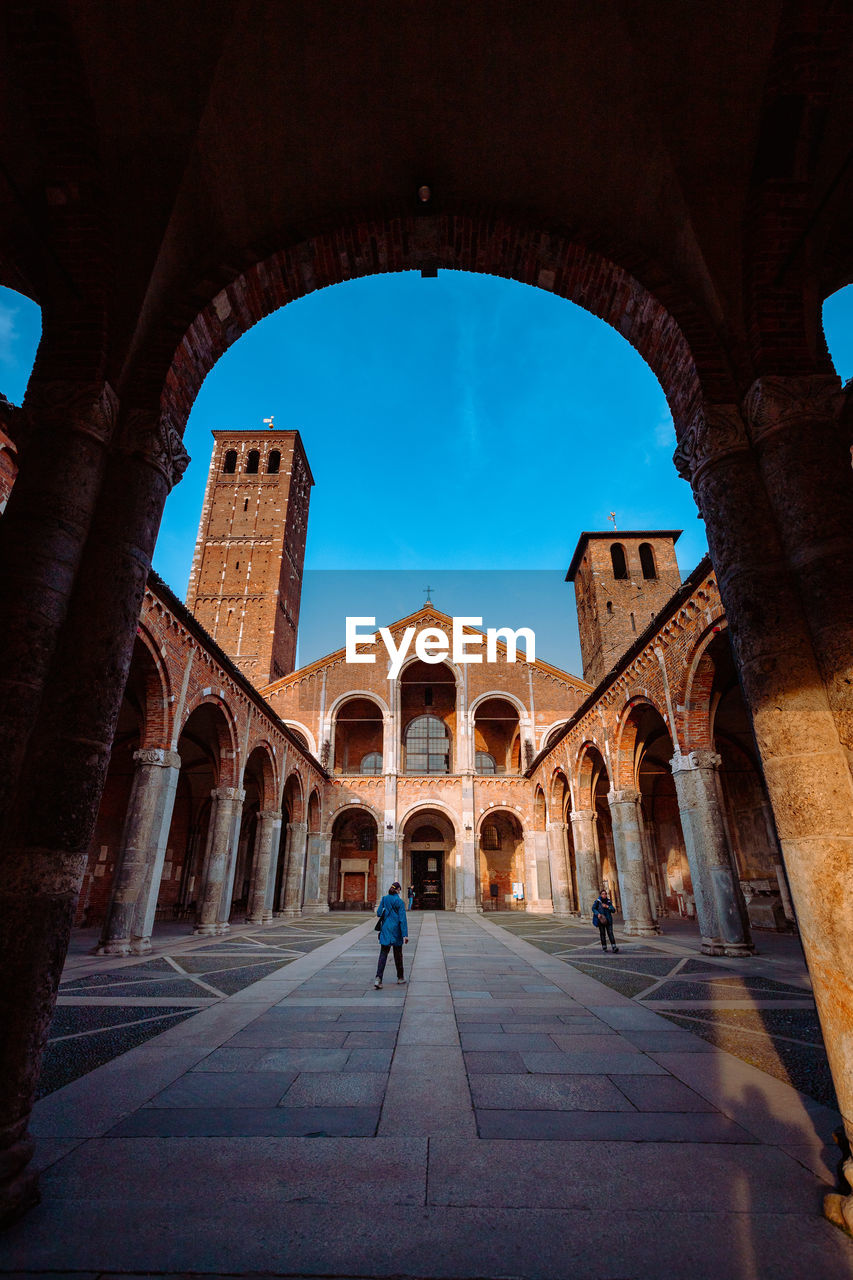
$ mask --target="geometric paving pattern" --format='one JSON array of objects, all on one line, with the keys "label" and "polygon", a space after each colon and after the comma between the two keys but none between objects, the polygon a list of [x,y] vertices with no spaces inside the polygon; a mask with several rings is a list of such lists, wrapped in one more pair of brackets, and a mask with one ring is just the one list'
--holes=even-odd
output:
[{"label": "geometric paving pattern", "polygon": [[837,1105],[816,1009],[804,969],[799,974],[793,964],[777,965],[779,977],[770,976],[775,962],[771,957],[717,958],[684,954],[685,949],[666,940],[635,940],[617,936],[620,953],[602,952],[596,928],[581,922],[539,920],[509,913],[489,915],[491,922],[672,1021],[677,1026],[691,1032],[831,1107]]},{"label": "geometric paving pattern", "polygon": [[106,1062],[278,970],[362,922],[365,916],[356,913],[336,914],[316,919],[278,922],[262,930],[244,934],[235,931],[222,939],[179,939],[166,955],[124,961],[109,971],[67,977],[62,981],[44,1055],[37,1097],[43,1097]]}]

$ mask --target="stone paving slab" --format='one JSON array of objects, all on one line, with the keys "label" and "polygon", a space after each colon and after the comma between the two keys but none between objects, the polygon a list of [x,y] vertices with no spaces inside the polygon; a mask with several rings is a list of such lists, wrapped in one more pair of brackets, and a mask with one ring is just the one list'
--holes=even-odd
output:
[{"label": "stone paving slab", "polygon": [[651,1058],[639,1052],[619,1052],[617,1043],[612,1051],[607,1050],[594,1052],[574,1051],[522,1052],[522,1057],[527,1071],[540,1072],[576,1073],[589,1076],[609,1074],[664,1074],[664,1068]]},{"label": "stone paving slab", "polygon": [[507,1074],[477,1074],[469,1080],[472,1099],[475,1107],[516,1111],[520,1110],[591,1111],[630,1111],[634,1108],[625,1095],[606,1077],[583,1077],[553,1074],[545,1076]]},{"label": "stone paving slab", "polygon": [[129,1272],[139,1274],[139,1255],[148,1258],[148,1275],[227,1277],[250,1274],[263,1277],[431,1277],[435,1280],[473,1280],[484,1277],[523,1277],[532,1280],[672,1280],[676,1274],[695,1280],[736,1280],[770,1276],[775,1280],[801,1280],[804,1275],[820,1276],[822,1280],[850,1280],[850,1242],[838,1231],[811,1213],[751,1213],[748,1189],[743,1180],[743,1207],[736,1211],[684,1213],[658,1209],[621,1212],[605,1260],[589,1246],[601,1232],[603,1208],[545,1209],[434,1207],[395,1205],[386,1189],[385,1203],[393,1213],[393,1231],[381,1228],[381,1194],[369,1205],[356,1204],[342,1213],[339,1203],[270,1204],[269,1199],[230,1203],[226,1197],[193,1205],[179,1218],[169,1204],[140,1204],[131,1233],[115,1231],[113,1215],[104,1211],[89,1231],[79,1218],[67,1222],[44,1204],[29,1216],[40,1225],[39,1240],[21,1242],[20,1225],[11,1231],[7,1253],[1,1264],[8,1273],[31,1276],[51,1266],[57,1232],[64,1231],[64,1247],[84,1271],[126,1278]]},{"label": "stone paving slab", "polygon": [[297,1078],[297,1072],[278,1073],[270,1072],[242,1073],[206,1073],[191,1070],[144,1105],[148,1108],[179,1107],[261,1107],[277,1105]]},{"label": "stone paving slab", "polygon": [[[44,1203],[10,1233],[10,1251],[0,1257],[0,1274],[24,1275],[69,1267],[119,1273],[234,1275],[340,1276],[499,1277],[612,1280],[788,1276],[853,1276],[853,1246],[817,1215],[830,1172],[824,1142],[835,1114],[782,1085],[703,1042],[589,977],[482,920],[449,915],[416,917],[406,958],[409,987],[372,990],[377,946],[366,925],[287,967],[304,966],[295,983],[260,982],[148,1044],[174,1054],[166,1064],[133,1050],[112,1082],[99,1070],[88,1077],[92,1093],[136,1082],[129,1099],[107,1098],[92,1114],[106,1136],[80,1142],[58,1131],[45,1143]],[[589,1248],[605,1217],[609,1232],[605,1261]],[[502,1047],[463,1051],[461,1044],[482,1035]]]},{"label": "stone paving slab", "polygon": [[[476,1113],[478,1133],[483,1139],[556,1140],[591,1143],[616,1142],[674,1142],[691,1144],[714,1143],[730,1143],[739,1144],[758,1141],[729,1119],[718,1114],[615,1111],[478,1109]],[[598,1165],[594,1153],[590,1151],[590,1158]]]},{"label": "stone paving slab", "polygon": [[318,1073],[304,1072],[299,1075],[280,1100],[279,1105],[285,1107],[296,1107],[381,1106],[384,1099],[388,1073],[354,1071],[350,1073],[338,1073],[324,1072]]},{"label": "stone paving slab", "polygon": [[[593,1149],[581,1142],[479,1141],[445,1137],[431,1139],[429,1165],[429,1204],[478,1207],[487,1202],[495,1207],[574,1209],[598,1208],[610,1215],[616,1196],[622,1213],[648,1208],[650,1186],[672,1212],[703,1212],[712,1204],[718,1213],[743,1211],[748,1207],[757,1212],[811,1212],[823,1190],[817,1177],[803,1177],[794,1160],[778,1149],[756,1145],[739,1147],[723,1144],[686,1145],[652,1142],[636,1145],[603,1141]],[[673,1259],[673,1275],[683,1274]]]},{"label": "stone paving slab", "polygon": [[[376,1133],[380,1110],[379,1106],[331,1105],[254,1108],[244,1107],[206,1107],[142,1109],[129,1116],[109,1132],[116,1137],[153,1136],[165,1138],[193,1136],[202,1137],[273,1137],[290,1135],[324,1137],[347,1136],[372,1136]],[[243,1176],[235,1169],[233,1177]]]}]

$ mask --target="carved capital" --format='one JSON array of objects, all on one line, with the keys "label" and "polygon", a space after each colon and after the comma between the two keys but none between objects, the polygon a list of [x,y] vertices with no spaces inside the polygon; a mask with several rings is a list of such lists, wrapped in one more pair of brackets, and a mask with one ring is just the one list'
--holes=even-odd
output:
[{"label": "carved capital", "polygon": [[144,748],[134,752],[133,759],[141,765],[167,767],[181,769],[181,758],[179,753],[165,748]]},{"label": "carved capital", "polygon": [[779,431],[820,422],[829,423],[839,416],[843,403],[843,392],[840,379],[835,375],[803,375],[799,376],[770,376],[757,379],[750,388],[743,402],[744,412],[751,438],[756,443]]},{"label": "carved capital", "polygon": [[23,447],[31,439],[42,433],[50,434],[68,432],[85,435],[102,444],[108,443],[114,431],[118,410],[118,398],[109,383],[93,386],[67,380],[33,381],[27,390],[23,406],[11,412],[11,432],[16,444]]},{"label": "carved capital", "polygon": [[179,432],[170,414],[166,412],[154,412],[143,409],[132,409],[124,416],[120,432],[120,446],[124,452],[138,456],[162,473],[171,488],[180,481],[190,461]]},{"label": "carved capital", "polygon": [[307,822],[291,822],[287,824],[287,828],[291,833],[299,835],[307,833]]},{"label": "carved capital", "polygon": [[548,831],[549,830],[559,832],[563,832],[567,830],[568,826],[567,822],[555,821],[548,821],[546,825]]},{"label": "carved capital", "polygon": [[613,805],[625,804],[631,804],[636,805],[640,799],[640,792],[633,788],[626,788],[622,789],[613,789],[608,792],[608,802],[612,809]]},{"label": "carved capital", "polygon": [[718,769],[722,759],[715,751],[706,749],[700,749],[684,754],[677,750],[670,763],[670,767],[673,774],[704,769]]},{"label": "carved capital", "polygon": [[700,474],[707,465],[731,454],[748,450],[750,445],[745,425],[739,407],[733,404],[711,404],[706,402],[698,407],[691,422],[681,435],[673,459],[678,473],[695,487]]},{"label": "carved capital", "polygon": [[596,811],[592,809],[579,809],[571,812],[570,819],[572,825],[585,823],[594,821],[596,815]]},{"label": "carved capital", "polygon": [[224,786],[216,788],[211,791],[211,798],[219,802],[223,801],[242,802],[245,798],[245,792],[242,788],[235,787]]},{"label": "carved capital", "polygon": [[281,820],[282,814],[280,810],[272,808],[274,809],[260,810],[258,813],[258,817],[259,821],[273,822],[276,820]]}]

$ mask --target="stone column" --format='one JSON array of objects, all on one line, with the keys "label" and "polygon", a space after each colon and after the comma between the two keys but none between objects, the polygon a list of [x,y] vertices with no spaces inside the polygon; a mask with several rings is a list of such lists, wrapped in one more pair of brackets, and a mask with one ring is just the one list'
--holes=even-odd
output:
[{"label": "stone column", "polygon": [[553,911],[558,918],[565,918],[571,915],[572,909],[571,883],[568,866],[566,840],[567,823],[548,821],[546,834],[548,855],[550,867]]},{"label": "stone column", "polygon": [[303,822],[296,823],[290,822],[288,826],[288,863],[285,882],[284,902],[281,914],[287,917],[298,917],[302,910],[302,898],[307,839],[307,824]]},{"label": "stone column", "polygon": [[572,828],[578,886],[578,913],[583,920],[591,920],[592,907],[602,886],[598,883],[597,852],[595,838],[596,813],[594,809],[571,811],[570,818]]},{"label": "stone column", "polygon": [[164,748],[146,748],[133,753],[136,767],[110,901],[97,953],[123,956],[149,951],[159,888],[181,764],[180,754]]},{"label": "stone column", "polygon": [[243,816],[243,803],[246,792],[242,789],[237,789],[233,811],[232,825],[226,860],[226,869],[221,891],[218,915],[218,934],[224,934],[230,930],[230,918],[236,872],[241,853],[241,841]]},{"label": "stone column", "polygon": [[304,913],[314,915],[329,913],[328,892],[328,881],[330,862],[331,836],[320,832],[313,832],[308,835],[309,890],[310,896],[306,896],[303,908]]},{"label": "stone column", "polygon": [[[5,701],[0,717],[0,844],[5,869],[0,894],[0,1023],[4,1030],[0,1067],[0,1222],[12,1218],[35,1200],[36,1178],[26,1169],[32,1150],[26,1127],[98,809],[131,658],[147,575],[165,498],[188,460],[174,424],[152,412],[125,413],[106,458],[102,411],[88,400],[91,414],[69,401],[66,431],[55,414],[47,431],[33,421],[37,436],[22,448],[21,471],[0,528],[0,669],[16,688],[13,703]],[[54,481],[66,490],[52,506],[48,491]],[[77,449],[84,461],[71,460]]]},{"label": "stone column", "polygon": [[211,791],[212,803],[202,879],[202,885],[198,898],[200,904],[194,933],[205,936],[215,936],[227,931],[221,920],[221,909],[224,890],[230,874],[233,874],[233,857],[235,813],[239,819],[244,793],[239,787],[221,787]]},{"label": "stone column", "polygon": [[260,810],[257,821],[256,844],[247,916],[247,922],[257,924],[266,923],[272,919],[272,911],[267,904],[269,895],[269,883],[273,872],[273,851],[279,836],[281,827],[281,813],[278,809]]},{"label": "stone column", "polygon": [[623,932],[630,936],[653,936],[661,931],[652,917],[642,834],[639,792],[633,789],[610,790],[608,798],[612,819],[614,845],[623,911]]},{"label": "stone column", "polygon": [[744,400],[744,417],[793,579],[796,583],[838,731],[853,770],[853,684],[849,675],[853,659],[853,490],[850,451],[853,440],[853,417],[839,377],[832,372],[758,378]]},{"label": "stone column", "polygon": [[720,801],[718,771],[721,758],[712,751],[700,750],[684,755],[677,753],[671,763],[702,940],[701,949],[704,954],[739,956],[754,952],[743,896],[733,864]]},{"label": "stone column", "polygon": [[279,861],[287,858],[286,841],[286,831],[282,821],[283,817],[282,813],[278,811],[279,824],[273,839],[270,872],[268,879],[265,897],[264,910],[265,922],[273,918],[278,913],[279,905],[275,900],[275,894],[278,875]]},{"label": "stone column", "polygon": [[[813,987],[836,1091],[848,1136],[853,1138],[853,1054],[849,1049],[853,1009],[853,980],[849,959],[853,945],[853,899],[849,892],[849,868],[853,863],[853,779],[823,674],[831,670],[828,647],[818,662],[794,574],[778,533],[788,519],[778,500],[782,484],[787,487],[806,555],[796,573],[807,576],[808,553],[823,526],[824,500],[812,482],[819,478],[831,496],[843,475],[850,484],[849,456],[836,455],[837,469],[829,467],[822,440],[815,443],[820,465],[813,471],[808,459],[809,435],[801,432],[799,457],[787,452],[771,503],[738,406],[702,404],[691,421],[680,426],[676,464],[691,483],[706,521],[710,549],[746,702],[751,715]],[[837,670],[852,663],[853,633],[838,634],[829,615],[836,606],[834,589],[808,601],[814,630],[822,617],[834,639]],[[801,524],[803,494],[808,496],[817,533],[811,535]],[[792,558],[799,554],[789,530],[785,531]],[[836,904],[832,913],[826,913],[826,901]]]}]

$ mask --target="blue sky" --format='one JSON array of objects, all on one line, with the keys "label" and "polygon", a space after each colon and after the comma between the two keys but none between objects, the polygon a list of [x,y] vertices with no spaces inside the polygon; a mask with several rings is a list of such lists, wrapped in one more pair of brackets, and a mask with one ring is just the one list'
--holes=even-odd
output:
[{"label": "blue sky", "polygon": [[[212,428],[263,429],[263,419],[274,414],[276,427],[300,430],[315,479],[309,525],[300,663],[343,645],[343,618],[348,611],[375,615],[380,625],[419,608],[427,582],[436,588],[432,599],[446,612],[482,614],[485,625],[534,626],[538,656],[579,672],[571,585],[562,582],[580,530],[605,528],[612,510],[619,528],[683,528],[677,551],[683,575],[691,571],[707,547],[690,490],[671,464],[675,435],[661,387],[641,358],[620,335],[576,306],[537,289],[492,277],[440,271],[437,280],[410,273],[371,277],[315,293],[266,318],[228,351],[203,383],[184,437],[193,462],[168,501],[153,564],[180,595],[186,588],[212,443]],[[15,402],[22,400],[40,332],[38,310],[24,298],[0,288],[0,389]],[[841,377],[853,377],[853,287],[828,300],[824,317],[828,341]]]}]

